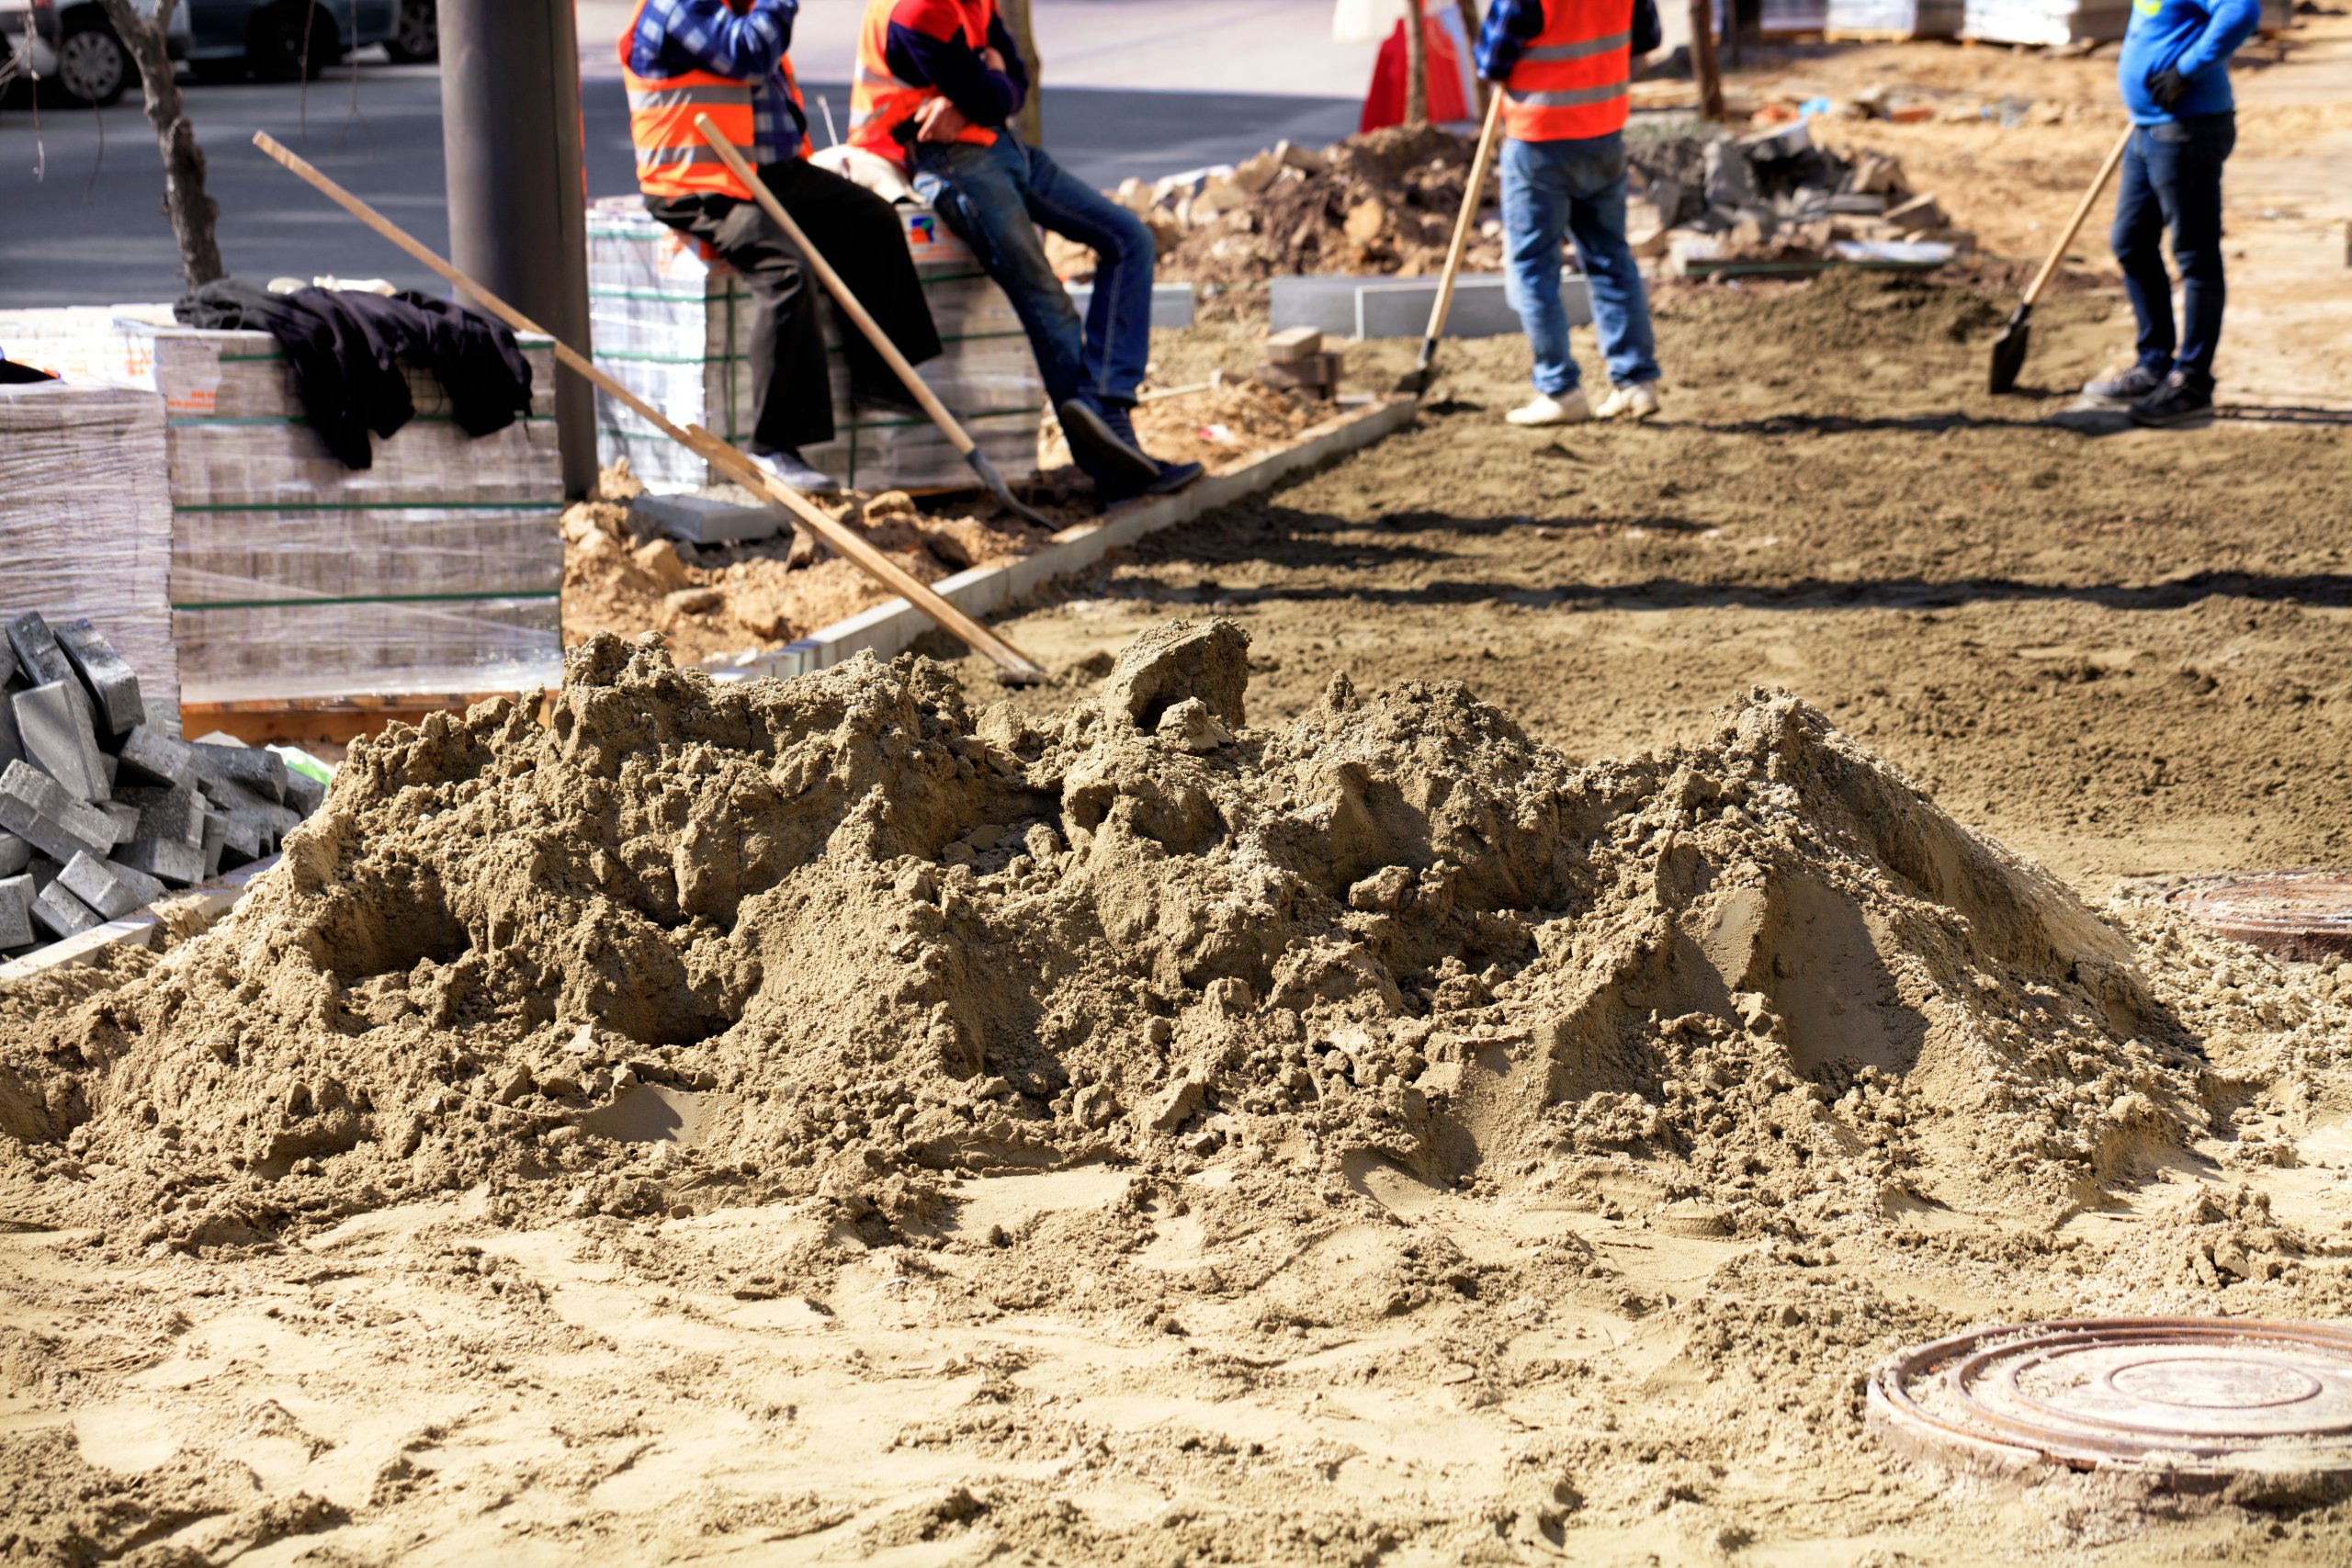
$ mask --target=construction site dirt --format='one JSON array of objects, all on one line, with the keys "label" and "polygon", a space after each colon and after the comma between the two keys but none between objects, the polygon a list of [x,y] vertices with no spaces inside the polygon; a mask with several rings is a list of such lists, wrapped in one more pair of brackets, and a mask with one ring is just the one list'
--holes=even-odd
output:
[{"label": "construction site dirt", "polygon": [[[728,686],[676,671],[657,642],[582,637],[549,712],[499,703],[360,743],[276,875],[214,931],[0,991],[0,1560],[1297,1563],[2340,1564],[2352,1557],[2352,1504],[2326,1472],[2288,1464],[2196,1496],[2143,1476],[2045,1470],[1959,1476],[1896,1456],[1865,1423],[1864,1380],[1899,1348],[1989,1324],[2138,1313],[2339,1321],[2352,1312],[2352,962],[2287,963],[2212,936],[2162,895],[2171,878],[2352,861],[2352,361],[2301,223],[2232,213],[2254,257],[2211,427],[2157,433],[2066,413],[2076,385],[2128,351],[2130,311],[2093,266],[2041,303],[2021,395],[1984,391],[1985,350],[2015,299],[2010,274],[1666,286],[1657,299],[1666,410],[1650,424],[1508,428],[1530,367],[1517,340],[1448,341],[1418,423],[1373,448],[1134,547],[993,624],[1057,678],[1012,690],[942,637],[919,659]],[[1165,386],[1236,367],[1249,306],[1155,347]],[[1392,384],[1415,344],[1351,346],[1352,386]],[[2352,132],[2333,118],[2276,175],[2293,189]],[[2031,197],[2046,232],[2088,170]],[[662,630],[660,595],[605,630]]]}]

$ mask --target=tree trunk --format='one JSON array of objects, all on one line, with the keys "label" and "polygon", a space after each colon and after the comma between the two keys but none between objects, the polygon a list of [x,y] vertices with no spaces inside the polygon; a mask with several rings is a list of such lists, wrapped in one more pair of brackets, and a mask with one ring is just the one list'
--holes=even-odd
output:
[{"label": "tree trunk", "polygon": [[1718,121],[1724,118],[1724,106],[1716,51],[1712,0],[1690,0],[1691,53],[1693,73],[1701,98],[1701,114],[1705,119]]},{"label": "tree trunk", "polygon": [[1421,0],[1408,0],[1408,14],[1404,21],[1407,56],[1407,78],[1404,119],[1408,126],[1419,127],[1429,124],[1428,55],[1424,18],[1421,12]]},{"label": "tree trunk", "polygon": [[108,22],[133,59],[141,74],[145,111],[158,141],[165,175],[164,209],[177,243],[187,283],[191,290],[226,275],[216,240],[218,207],[206,192],[206,160],[185,110],[167,46],[168,26],[177,0],[163,0],[153,19],[141,18],[130,0],[98,0]]},{"label": "tree trunk", "polygon": [[[1478,0],[1455,0],[1467,44],[1475,55],[1482,27]],[[1474,69],[1472,73],[1475,96],[1474,109],[1483,124],[1488,103],[1489,85]]]},{"label": "tree trunk", "polygon": [[1000,0],[999,9],[1029,72],[1030,86],[1027,97],[1012,126],[1017,136],[1023,143],[1042,147],[1042,62],[1035,44],[1032,24],[1030,0]]}]

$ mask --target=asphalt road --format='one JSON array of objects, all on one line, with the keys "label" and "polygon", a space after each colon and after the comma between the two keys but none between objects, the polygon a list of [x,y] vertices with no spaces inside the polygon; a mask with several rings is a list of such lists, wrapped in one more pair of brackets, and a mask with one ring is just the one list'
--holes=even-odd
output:
[{"label": "asphalt road", "polygon": [[[439,283],[252,149],[251,132],[267,130],[436,249],[447,249],[437,68],[363,64],[310,86],[187,85],[187,103],[209,161],[209,188],[220,206],[220,244],[232,274],[261,281],[278,276],[379,276],[441,294]],[[175,245],[162,215],[159,154],[134,95],[105,113],[43,106],[37,115],[20,95],[0,108],[0,307],[167,301],[182,292]],[[1237,160],[1282,138],[1318,145],[1353,131],[1358,107],[1352,98],[1049,86],[1045,99],[1048,146],[1072,171],[1100,186]],[[598,196],[633,191],[625,107],[618,82],[591,79],[582,85],[590,192]],[[847,87],[818,82],[808,90],[829,98],[836,118],[846,118]]]}]

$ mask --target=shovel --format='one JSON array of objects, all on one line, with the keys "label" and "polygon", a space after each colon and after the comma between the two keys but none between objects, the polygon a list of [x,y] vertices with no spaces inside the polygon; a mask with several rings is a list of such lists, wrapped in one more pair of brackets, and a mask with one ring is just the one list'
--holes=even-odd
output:
[{"label": "shovel", "polygon": [[1993,346],[1988,389],[1996,396],[2013,389],[2029,351],[2031,312],[2091,209],[2115,173],[2129,146],[2133,129],[2127,127],[2061,234],[2051,255],[2025,292],[2020,302]]},{"label": "shovel", "polygon": [[1498,134],[1506,92],[1498,85],[1493,90],[1449,250],[1439,290],[1415,369],[1398,381],[1397,391],[1419,397],[1426,393],[1431,381],[1437,345],[1444,332],[1458,274],[1465,253],[1470,230],[1482,201],[1483,191]]},{"label": "shovel", "polygon": [[679,426],[650,403],[447,262],[266,132],[255,132],[252,141],[263,152],[477,302],[517,333],[550,337],[556,360],[755,495],[763,495],[874,579],[1000,666],[1007,684],[1037,682],[1046,679],[1046,670],[904,569],[854,529],[835,519],[746,456],[698,425]]},{"label": "shovel", "polygon": [[745,159],[706,114],[696,116],[696,125],[706,141],[748,189],[762,209],[798,249],[808,265],[847,315],[902,382],[908,392],[964,458],[994,498],[1010,512],[1051,534],[1060,526],[1013,496],[1004,478],[920,376]]}]

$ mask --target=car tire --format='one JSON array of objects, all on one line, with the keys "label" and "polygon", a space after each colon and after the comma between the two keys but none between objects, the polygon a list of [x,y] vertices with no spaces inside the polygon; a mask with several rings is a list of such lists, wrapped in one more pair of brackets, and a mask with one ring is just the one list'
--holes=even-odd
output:
[{"label": "car tire", "polygon": [[65,94],[77,102],[98,107],[109,107],[119,101],[137,73],[128,51],[107,27],[96,22],[82,22],[59,40],[55,80]]},{"label": "car tire", "polygon": [[437,0],[400,0],[392,36],[384,42],[390,60],[401,63],[430,62],[438,59],[437,17]]},{"label": "car tire", "polygon": [[[293,0],[255,15],[248,34],[247,63],[255,78],[265,82],[290,82],[302,78],[307,64],[308,78],[315,80],[342,56],[339,35],[331,16],[321,6]],[[306,52],[305,25],[309,30]]]}]

